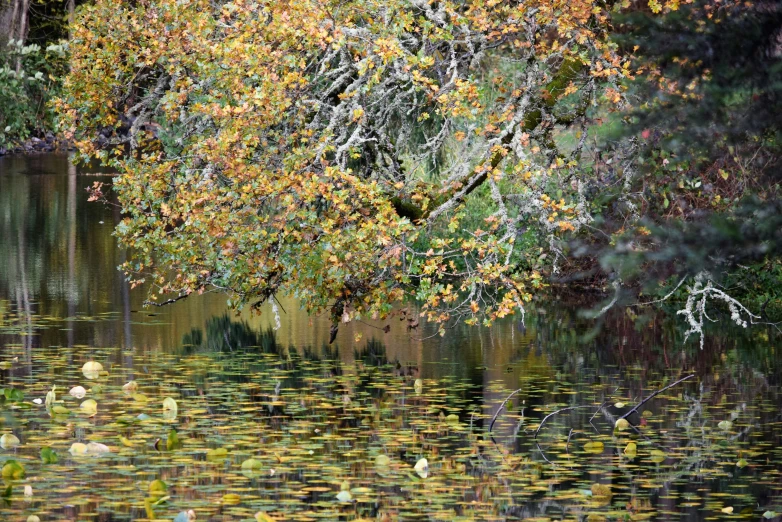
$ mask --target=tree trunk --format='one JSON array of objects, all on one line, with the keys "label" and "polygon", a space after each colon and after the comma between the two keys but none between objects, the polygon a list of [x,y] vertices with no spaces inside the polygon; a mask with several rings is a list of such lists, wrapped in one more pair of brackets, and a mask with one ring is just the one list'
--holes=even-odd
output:
[{"label": "tree trunk", "polygon": [[26,40],[27,33],[29,28],[28,25],[29,0],[21,0],[21,9],[19,15],[19,30],[17,34],[17,40],[21,40],[22,46]]},{"label": "tree trunk", "polygon": [[68,24],[68,29],[69,39],[72,35],[72,27],[74,22],[75,4],[75,0],[67,0]]},{"label": "tree trunk", "polygon": [[15,39],[16,32],[17,20],[19,14],[19,10],[20,4],[22,0],[13,0],[12,12],[8,28],[9,30],[9,39]]}]

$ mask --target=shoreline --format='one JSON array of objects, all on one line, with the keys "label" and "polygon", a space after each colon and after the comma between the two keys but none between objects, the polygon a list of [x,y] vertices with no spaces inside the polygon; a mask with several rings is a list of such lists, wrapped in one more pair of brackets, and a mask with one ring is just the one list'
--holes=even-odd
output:
[{"label": "shoreline", "polygon": [[73,145],[68,141],[48,131],[43,138],[36,137],[32,137],[22,142],[12,144],[6,147],[0,145],[0,157],[21,154],[41,153],[64,152],[74,150]]}]

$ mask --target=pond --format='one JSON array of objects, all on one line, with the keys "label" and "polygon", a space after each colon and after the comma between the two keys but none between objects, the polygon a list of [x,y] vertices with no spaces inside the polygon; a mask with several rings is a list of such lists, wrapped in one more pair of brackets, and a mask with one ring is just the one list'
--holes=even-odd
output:
[{"label": "pond", "polygon": [[0,520],[113,521],[159,519],[223,521],[318,520],[654,520],[775,519],[782,510],[782,406],[776,332],[762,327],[739,330],[722,321],[709,330],[704,350],[682,338],[683,326],[670,314],[620,310],[597,321],[583,319],[580,310],[596,304],[549,296],[532,303],[525,322],[505,320],[490,328],[454,328],[441,337],[425,325],[416,326],[414,307],[402,308],[391,321],[343,324],[334,345],[328,345],[328,317],[308,318],[292,299],[281,299],[279,329],[270,308],[258,316],[229,312],[223,295],[207,292],[161,308],[145,308],[146,289],[131,289],[116,268],[126,256],[111,236],[120,210],[88,202],[85,187],[111,177],[98,169],[72,167],[65,155],[0,157],[0,462],[3,478]]}]

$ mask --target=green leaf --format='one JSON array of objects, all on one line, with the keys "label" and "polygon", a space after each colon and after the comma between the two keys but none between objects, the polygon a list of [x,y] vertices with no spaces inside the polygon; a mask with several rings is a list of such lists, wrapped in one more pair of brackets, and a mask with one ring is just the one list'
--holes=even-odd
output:
[{"label": "green leaf", "polygon": [[44,464],[56,464],[59,459],[57,453],[50,447],[46,446],[41,449],[40,454],[41,459]]},{"label": "green leaf", "polygon": [[7,460],[2,469],[2,477],[6,479],[20,479],[24,478],[25,474],[25,470],[23,465],[15,460]]},{"label": "green leaf", "polygon": [[166,483],[160,479],[156,479],[151,482],[149,486],[149,493],[152,498],[158,499],[163,496],[167,493],[168,487]]},{"label": "green leaf", "polygon": [[262,462],[254,458],[250,458],[242,462],[241,467],[242,470],[257,470],[263,468]]},{"label": "green leaf", "polygon": [[181,448],[182,444],[175,429],[171,429],[168,434],[166,442],[166,447],[169,452],[175,449]]},{"label": "green leaf", "polygon": [[228,455],[228,451],[224,448],[217,448],[215,449],[211,449],[207,451],[206,456],[207,461],[216,461],[225,459]]}]

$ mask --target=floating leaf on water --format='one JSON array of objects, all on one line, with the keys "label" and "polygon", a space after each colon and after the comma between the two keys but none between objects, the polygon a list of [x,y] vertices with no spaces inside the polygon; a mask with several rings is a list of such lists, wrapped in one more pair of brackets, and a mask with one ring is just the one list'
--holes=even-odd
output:
[{"label": "floating leaf on water", "polygon": [[621,402],[617,402],[613,405],[617,408],[621,408],[620,409],[625,407],[625,403]]},{"label": "floating leaf on water", "polygon": [[644,410],[642,413],[642,417],[647,419],[652,417],[653,415],[653,413],[649,410]]},{"label": "floating leaf on water", "polygon": [[163,401],[163,409],[166,410],[172,410],[176,413],[178,411],[178,407],[177,403],[174,399],[170,397],[166,397]]},{"label": "floating leaf on water", "polygon": [[596,484],[592,484],[590,492],[591,492],[592,496],[598,497],[609,498],[613,495],[610,485],[598,483],[594,483]]},{"label": "floating leaf on water", "polygon": [[69,451],[74,456],[99,456],[111,452],[110,448],[102,443],[92,442],[85,444],[77,442],[73,443]]},{"label": "floating leaf on water", "polygon": [[728,506],[721,509],[721,512],[727,514],[732,514],[734,510],[735,509],[731,506]]},{"label": "floating leaf on water", "polygon": [[594,454],[602,454],[604,450],[604,443],[597,441],[595,442],[589,442],[584,445],[584,449],[587,453]]},{"label": "floating leaf on water", "polygon": [[148,489],[150,496],[154,498],[159,498],[165,495],[168,491],[168,487],[166,483],[160,479],[156,479],[151,482]]},{"label": "floating leaf on water", "polygon": [[67,408],[63,406],[59,405],[54,405],[51,409],[51,413],[55,415],[66,415],[70,414],[70,410]]},{"label": "floating leaf on water", "polygon": [[636,456],[637,452],[637,444],[634,442],[629,442],[625,448],[624,450],[624,454],[629,458],[633,458]]},{"label": "floating leaf on water", "polygon": [[44,464],[53,464],[57,463],[59,459],[57,454],[51,447],[45,446],[40,451],[40,455],[41,459]]},{"label": "floating leaf on water", "polygon": [[86,455],[87,453],[87,445],[82,443],[77,442],[73,443],[69,451],[73,456]]},{"label": "floating leaf on water", "polygon": [[123,391],[127,392],[125,393],[130,393],[134,392],[138,389],[138,385],[136,381],[132,380],[122,386]]},{"label": "floating leaf on water", "polygon": [[774,518],[779,515],[778,514],[777,512],[771,510],[767,510],[769,511],[764,512],[762,516],[766,519],[770,519]]},{"label": "floating leaf on water", "polygon": [[176,418],[178,411],[178,407],[177,403],[174,399],[170,397],[166,397],[163,401],[163,417],[167,420],[172,420]]},{"label": "floating leaf on water", "polygon": [[31,500],[33,496],[33,490],[32,486],[28,485],[25,485],[24,490],[24,494],[25,500]]},{"label": "floating leaf on water", "polygon": [[662,451],[658,449],[652,449],[650,452],[650,459],[651,461],[656,463],[660,463],[664,462],[666,458],[666,454]]},{"label": "floating leaf on water", "polygon": [[172,450],[180,448],[182,444],[175,429],[171,429],[168,434],[166,442],[166,447],[168,451],[172,451]]},{"label": "floating leaf on water", "polygon": [[23,465],[15,460],[10,459],[6,461],[2,469],[2,477],[5,479],[20,479],[24,478],[25,474],[25,470]]},{"label": "floating leaf on water", "polygon": [[215,461],[224,459],[228,456],[228,451],[224,448],[217,448],[215,449],[211,449],[207,451],[206,456],[207,461]]},{"label": "floating leaf on water", "polygon": [[92,455],[99,455],[111,452],[110,448],[106,445],[101,443],[95,442],[91,442],[86,445],[87,449],[87,454]]},{"label": "floating leaf on water", "polygon": [[80,404],[80,408],[82,411],[90,416],[93,416],[97,414],[97,402],[92,399],[87,399]]},{"label": "floating leaf on water", "polygon": [[241,465],[241,469],[246,470],[257,470],[262,468],[263,466],[262,462],[258,460],[253,458],[246,459],[248,460],[243,461]]},{"label": "floating leaf on water", "polygon": [[415,393],[420,395],[422,393],[423,389],[423,380],[419,378],[415,380],[414,385],[414,389]]},{"label": "floating leaf on water", "polygon": [[87,392],[85,388],[81,386],[77,386],[72,388],[69,392],[70,395],[78,399],[84,398],[85,397]]},{"label": "floating leaf on water", "polygon": [[47,394],[45,398],[45,404],[47,408],[48,408],[53,405],[56,399],[56,385],[53,385],[52,388]]},{"label": "floating leaf on water", "polygon": [[260,512],[255,513],[254,517],[256,521],[257,522],[277,522],[277,520],[273,518],[264,512],[258,511]]},{"label": "floating leaf on water", "polygon": [[626,430],[630,427],[630,423],[625,419],[623,418],[619,418],[615,423],[615,429],[622,431]]},{"label": "floating leaf on water", "polygon": [[44,400],[39,398],[34,398],[32,402],[38,405],[40,405],[44,403]]},{"label": "floating leaf on water", "polygon": [[748,461],[746,459],[742,458],[737,461],[736,466],[740,468],[746,467],[748,465]]},{"label": "floating leaf on water", "polygon": [[237,494],[232,494],[231,493],[223,495],[222,499],[222,503],[228,505],[235,505],[240,503],[241,501],[241,497]]},{"label": "floating leaf on water", "polygon": [[0,447],[3,449],[11,449],[16,447],[20,445],[20,440],[15,435],[7,433],[0,436]]},{"label": "floating leaf on water", "polygon": [[340,502],[351,502],[353,498],[351,493],[349,492],[351,491],[342,490],[336,495],[336,499]]},{"label": "floating leaf on water", "polygon": [[89,361],[82,366],[82,372],[87,379],[92,380],[98,379],[101,373],[104,369],[101,363],[94,361]]},{"label": "floating leaf on water", "polygon": [[733,426],[733,422],[728,420],[724,420],[720,422],[719,421],[718,426],[719,428],[725,431],[729,431],[732,427]]},{"label": "floating leaf on water", "polygon": [[150,420],[153,418],[147,414],[143,413],[142,413],[137,416],[137,417],[138,420],[143,421]]},{"label": "floating leaf on water", "polygon": [[141,393],[135,393],[130,396],[136,401],[139,402],[148,402],[148,400],[149,400],[147,396]]},{"label": "floating leaf on water", "polygon": [[459,423],[459,419],[458,415],[454,414],[451,414],[446,417],[446,423],[450,424],[451,425],[458,425]]},{"label": "floating leaf on water", "polygon": [[418,475],[422,478],[428,478],[428,461],[426,458],[422,458],[417,461],[414,467],[414,469]]},{"label": "floating leaf on water", "polygon": [[39,517],[35,515],[31,515],[27,517],[27,522],[41,522],[41,521]]},{"label": "floating leaf on water", "polygon": [[2,390],[2,394],[5,399],[12,402],[19,402],[23,400],[24,395],[22,391],[18,389],[14,388],[6,388]]},{"label": "floating leaf on water", "polygon": [[390,459],[387,455],[383,454],[381,454],[376,457],[375,461],[375,465],[378,467],[387,467],[390,463]]}]

